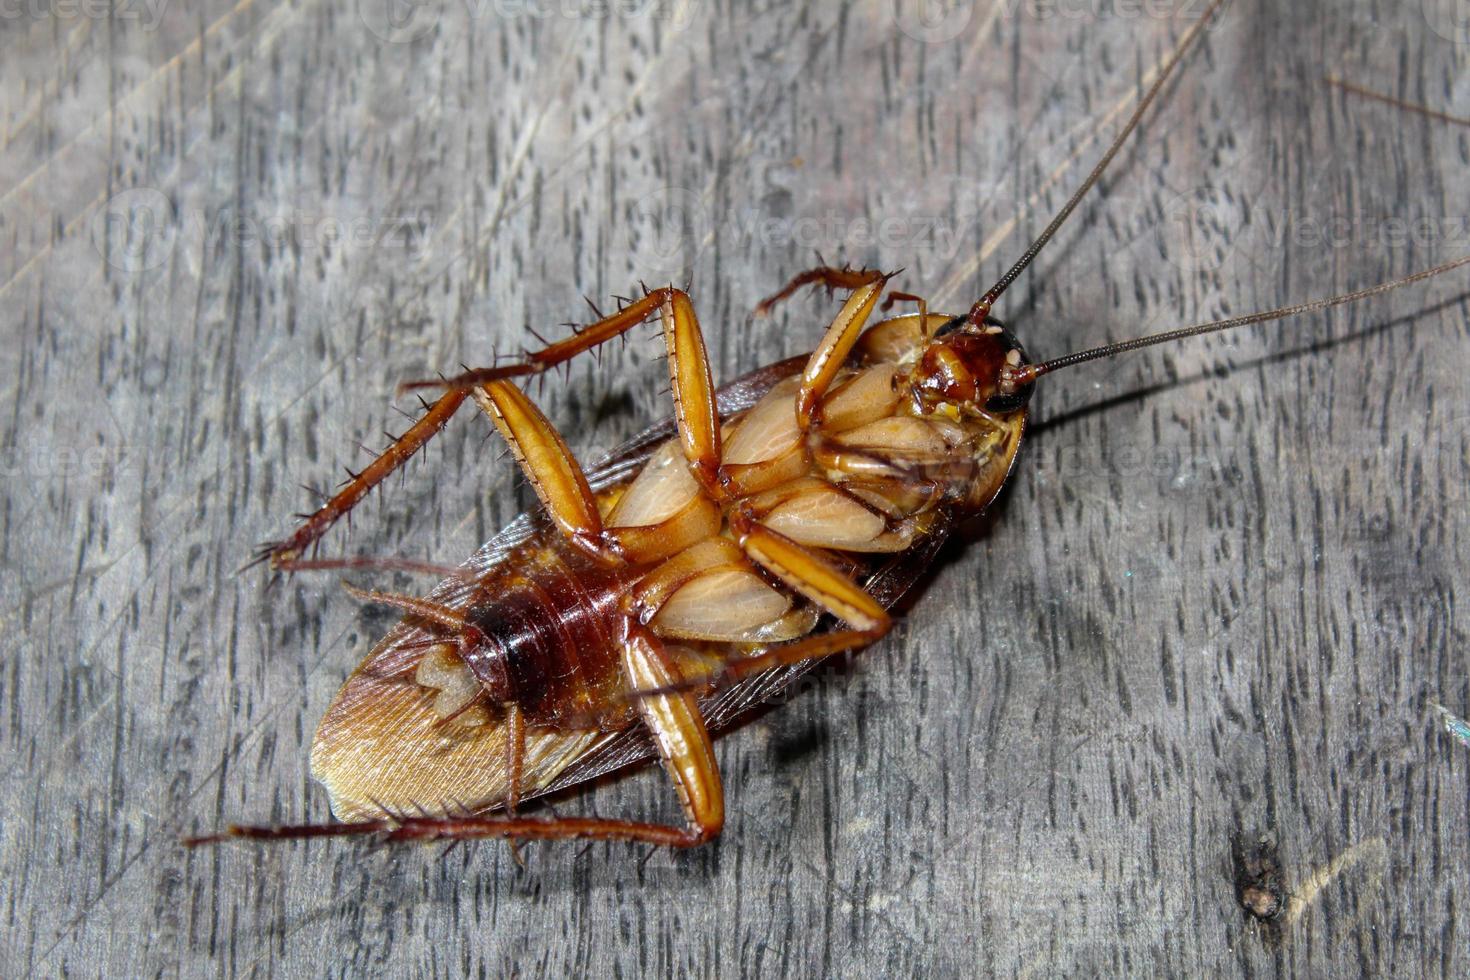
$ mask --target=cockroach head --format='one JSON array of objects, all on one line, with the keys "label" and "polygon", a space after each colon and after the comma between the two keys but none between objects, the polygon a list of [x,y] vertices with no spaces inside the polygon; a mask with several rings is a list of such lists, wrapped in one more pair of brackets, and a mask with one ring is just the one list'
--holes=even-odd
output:
[{"label": "cockroach head", "polygon": [[1023,347],[999,320],[988,316],[979,324],[961,315],[944,325],[919,357],[910,375],[912,391],[925,412],[940,410],[946,405],[965,411],[982,411],[991,415],[1006,414],[1023,409],[1029,401],[1035,384],[1031,382],[1017,383],[1016,372],[1029,362]]}]

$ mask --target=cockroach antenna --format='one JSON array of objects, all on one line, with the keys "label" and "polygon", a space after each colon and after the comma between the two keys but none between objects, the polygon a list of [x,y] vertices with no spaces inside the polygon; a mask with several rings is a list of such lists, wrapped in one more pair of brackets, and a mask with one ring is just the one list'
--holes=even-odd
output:
[{"label": "cockroach antenna", "polygon": [[1130,351],[1192,337],[1314,312],[1368,298],[1469,265],[1470,254],[1434,267],[1348,293],[1317,300],[1176,329],[1073,353],[1035,364],[1006,365],[1001,371],[1001,391],[1007,395],[1043,376],[1060,369]]}]

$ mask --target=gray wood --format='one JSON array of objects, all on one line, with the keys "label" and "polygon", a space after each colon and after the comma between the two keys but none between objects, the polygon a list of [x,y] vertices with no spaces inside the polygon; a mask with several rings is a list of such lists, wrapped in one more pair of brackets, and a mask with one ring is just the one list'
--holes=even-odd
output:
[{"label": "gray wood", "polygon": [[[643,280],[690,280],[722,379],[810,347],[834,305],[813,297],[759,322],[749,308],[813,254],[906,269],[904,284],[959,310],[994,279],[1097,156],[1088,138],[1203,4],[977,3],[925,22],[915,5],[670,4],[496,3],[405,5],[390,24],[379,0],[209,3],[6,9],[0,24],[0,295],[4,476],[0,680],[0,975],[841,973],[1466,975],[1470,749],[1445,734],[1435,706],[1470,715],[1464,595],[1470,443],[1464,274],[1329,315],[1079,369],[1043,385],[1030,448],[1003,504],[939,574],[898,634],[719,745],[731,816],[719,844],[677,856],[614,845],[532,847],[520,872],[501,846],[389,849],[331,845],[181,849],[178,834],[235,819],[323,819],[326,798],[307,776],[308,739],[337,686],[389,619],[346,598],[331,577],[275,587],[234,569],[310,502],[297,483],[328,485],[401,422],[389,407],[395,382],[509,350]],[[1098,193],[1004,301],[1001,311],[1037,356],[1356,287],[1470,250],[1470,131],[1328,88],[1327,72],[1462,116],[1470,115],[1470,48],[1436,4],[1235,2]],[[479,418],[467,415],[330,550],[460,558],[529,500]],[[589,457],[668,409],[654,344],[638,340],[545,386],[544,404]],[[1273,939],[1235,904],[1231,835],[1275,838],[1297,917]],[[674,814],[660,774],[649,770],[564,805],[609,814]],[[978,264],[982,243],[1015,217],[1016,233]]]}]

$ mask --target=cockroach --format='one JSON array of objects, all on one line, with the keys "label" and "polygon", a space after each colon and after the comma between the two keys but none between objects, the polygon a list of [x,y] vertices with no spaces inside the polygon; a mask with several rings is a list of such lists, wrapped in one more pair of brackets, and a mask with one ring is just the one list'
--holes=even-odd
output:
[{"label": "cockroach", "polygon": [[[813,354],[768,366],[716,392],[692,298],[673,286],[650,290],[571,335],[508,363],[403,387],[441,392],[409,430],[263,557],[276,570],[418,567],[413,561],[307,558],[323,535],[472,401],[490,417],[542,504],[542,513],[520,517],[425,598],[377,591],[356,594],[406,614],[347,680],[321,722],[312,750],[312,774],[327,787],[338,823],[233,827],[189,842],[376,834],[395,840],[606,839],[685,847],[715,839],[724,825],[723,789],[710,738],[821,659],[870,645],[894,626],[893,607],[918,580],[951,530],[991,505],[1017,462],[1035,384],[1045,376],[1095,359],[1358,301],[1468,265],[1470,256],[1342,295],[1200,324],[1035,362],[993,310],[996,303],[1095,185],[1221,4],[1217,0],[1181,39],[1119,133],[1075,192],[1008,271],[962,315],[931,313],[922,297],[888,289],[894,274],[827,266],[800,273],[757,309],[764,312],[807,285],[845,291],[846,297]],[[675,416],[586,473],[558,432],[519,385],[656,317],[667,351]],[[656,754],[674,784],[686,819],[683,825],[591,817],[522,815],[522,802]],[[918,309],[868,323],[897,300]]]}]

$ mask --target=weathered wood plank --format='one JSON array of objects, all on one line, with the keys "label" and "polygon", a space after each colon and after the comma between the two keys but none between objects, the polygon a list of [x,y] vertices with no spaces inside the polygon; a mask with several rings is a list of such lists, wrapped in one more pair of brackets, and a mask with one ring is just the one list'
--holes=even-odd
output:
[{"label": "weathered wood plank", "polygon": [[[323,846],[183,852],[177,834],[234,818],[323,818],[326,800],[305,773],[310,733],[337,685],[388,620],[307,577],[274,588],[234,570],[308,502],[298,483],[328,484],[396,421],[388,403],[397,380],[479,361],[644,280],[691,282],[721,378],[808,349],[831,306],[815,298],[756,322],[749,307],[813,253],[906,270],[907,285],[959,309],[996,276],[1097,154],[1091,135],[1204,4],[959,3],[926,20],[911,3],[836,5],[428,3],[386,12],[376,1],[119,6],[110,19],[16,7],[0,18],[0,377],[4,377],[0,775],[0,974],[635,973],[835,972],[1465,974],[1470,750],[1443,733],[1434,705],[1470,714],[1463,593],[1470,452],[1464,277],[1283,328],[1265,328],[1060,375],[1040,394],[1034,440],[1004,504],[945,567],[900,633],[719,746],[732,811],[724,840],[695,854],[642,856],[623,846],[535,847],[522,873],[499,847],[387,850]],[[1000,311],[1036,355],[1352,288],[1470,250],[1470,129],[1401,112],[1323,85],[1327,72],[1462,116],[1470,115],[1470,47],[1436,5],[1234,3],[1098,194],[1017,286]],[[479,419],[468,418],[338,541],[355,551],[460,558],[529,500]],[[545,386],[547,411],[592,456],[667,409],[654,347],[636,341]],[[1274,943],[1235,905],[1231,836],[1271,833],[1288,886],[1311,898]],[[666,786],[650,771],[569,804],[612,813],[672,813]],[[987,241],[1015,219],[1016,232],[981,260]]]}]

